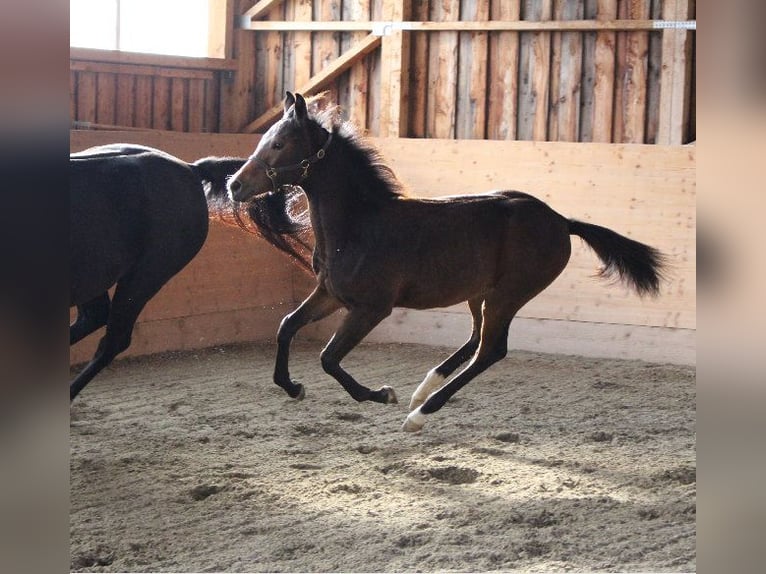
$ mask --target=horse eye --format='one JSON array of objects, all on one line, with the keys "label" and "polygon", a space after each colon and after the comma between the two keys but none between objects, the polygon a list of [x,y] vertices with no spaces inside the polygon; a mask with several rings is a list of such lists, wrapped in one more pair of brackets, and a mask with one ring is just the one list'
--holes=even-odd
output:
[{"label": "horse eye", "polygon": [[273,149],[277,149],[278,150],[283,148],[283,144],[280,142],[273,142],[272,147]]}]

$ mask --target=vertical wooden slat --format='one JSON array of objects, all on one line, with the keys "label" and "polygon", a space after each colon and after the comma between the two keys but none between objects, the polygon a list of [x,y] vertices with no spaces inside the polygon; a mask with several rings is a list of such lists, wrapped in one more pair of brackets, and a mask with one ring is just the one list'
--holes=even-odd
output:
[{"label": "vertical wooden slat", "polygon": [[104,124],[115,124],[116,86],[116,75],[112,73],[107,73],[101,72],[97,74],[97,91],[96,100],[97,104],[96,111],[96,122]]},{"label": "vertical wooden slat", "polygon": [[[613,141],[612,131],[614,112],[614,95],[616,38],[615,32],[597,32],[594,57],[595,72],[593,94],[592,141],[608,143]],[[597,9],[597,20],[614,20],[617,16],[617,0],[598,0]]]},{"label": "vertical wooden slat", "polygon": [[[662,34],[658,32],[649,34],[648,65],[647,88],[647,109],[645,135],[645,143],[652,144],[656,143],[659,121],[660,99],[660,81],[662,62]],[[662,20],[662,0],[652,0],[650,17],[654,20]]]},{"label": "vertical wooden slat", "polygon": [[204,132],[213,133],[220,132],[220,82],[218,79],[221,75],[219,72],[214,80],[205,82],[204,107],[204,124],[202,128]]},{"label": "vertical wooden slat", "polygon": [[156,129],[166,130],[170,129],[170,99],[171,95],[170,82],[170,78],[156,76],[154,79],[152,107],[152,127]]},{"label": "vertical wooden slat", "polygon": [[[284,94],[282,77],[283,73],[282,58],[282,50],[283,38],[281,32],[267,32],[252,34],[255,38],[255,67],[251,70],[254,75],[252,87],[252,96],[255,102],[255,113],[256,117],[282,100]],[[282,20],[284,16],[284,7],[281,3],[272,8],[267,17],[268,20]],[[243,55],[244,59],[249,56]]]},{"label": "vertical wooden slat", "polygon": [[188,122],[187,131],[192,132],[202,132],[204,127],[205,113],[205,87],[206,81],[201,79],[189,79],[188,84],[187,113]]},{"label": "vertical wooden slat", "polygon": [[183,78],[173,78],[171,84],[171,129],[175,131],[187,131],[186,122],[186,114],[188,107],[188,80]]},{"label": "vertical wooden slat", "polygon": [[[376,50],[368,55],[367,58],[369,65],[369,75],[368,79],[369,87],[367,105],[367,133],[371,136],[377,136],[380,132],[381,100],[379,95],[381,91],[381,82],[380,77],[382,73],[382,50]],[[381,1],[374,1],[370,7],[370,16],[372,21],[381,21],[383,18],[383,7]]]},{"label": "vertical wooden slat", "polygon": [[[409,54],[409,34],[399,30],[395,30],[382,38],[381,52],[380,119],[378,135],[382,137],[400,137],[406,132],[408,105],[407,106]],[[393,0],[385,3],[383,7],[383,16],[386,21],[402,21],[409,17],[409,0]]]},{"label": "vertical wooden slat", "polygon": [[[549,107],[550,69],[550,50],[551,34],[547,32],[537,32],[523,35],[520,54],[520,73],[518,138],[526,140],[545,140],[547,136],[547,120]],[[552,19],[552,0],[525,0],[523,7],[524,20],[545,21]]]},{"label": "vertical wooden slat", "polygon": [[[293,54],[294,76],[294,85],[296,89],[309,81],[312,72],[311,65],[312,41],[310,32],[296,32],[294,35]],[[296,21],[312,21],[312,4],[311,0],[296,0],[294,3],[294,17]]]},{"label": "vertical wooden slat", "polygon": [[[345,105],[346,117],[362,131],[367,127],[367,97],[368,93],[369,65],[368,59],[365,58],[354,65],[344,77],[346,93],[342,99]],[[343,14],[344,20],[355,21],[368,21],[370,17],[370,0],[357,0],[349,3],[343,2]],[[343,51],[349,48],[358,40],[366,36],[367,32],[346,34],[346,39],[342,44]]]},{"label": "vertical wooden slat", "polygon": [[[668,145],[676,145],[684,143],[684,128],[689,125],[690,96],[691,92],[691,51],[692,45],[689,32],[682,30],[663,30],[662,35],[662,65],[659,121],[657,143]],[[691,16],[695,8],[693,0],[665,0],[663,8],[663,18],[667,20],[685,20]]]},{"label": "vertical wooden slat", "polygon": [[152,114],[153,100],[153,77],[141,75],[136,77],[135,90],[135,111],[134,124],[136,127],[149,128],[153,126]]},{"label": "vertical wooden slat", "polygon": [[[456,109],[456,137],[460,139],[483,139],[486,134],[487,70],[488,44],[488,36],[486,32],[465,32],[459,34],[459,62]],[[487,21],[489,17],[489,2],[482,0],[462,0],[461,20],[472,21]]]},{"label": "vertical wooden slat", "polygon": [[[597,34],[593,32],[584,32],[583,37],[582,80],[582,86],[580,100],[580,132],[578,142],[593,142],[593,118],[595,71],[595,51]],[[583,18],[587,20],[595,20],[597,16],[597,0],[585,0]]]},{"label": "vertical wooden slat", "polygon": [[[647,77],[648,63],[648,32],[639,31],[620,34],[617,41],[618,81],[615,92],[615,111],[614,138],[616,142],[633,143],[643,143],[646,115]],[[649,19],[649,0],[622,0],[618,8],[618,16],[622,18],[635,19]]]},{"label": "vertical wooden slat", "polygon": [[135,126],[135,94],[136,76],[129,74],[120,74],[117,78],[116,113],[115,124],[122,126]]},{"label": "vertical wooden slat", "polygon": [[[548,140],[553,141],[579,141],[579,121],[583,47],[581,32],[563,32],[555,34],[552,41],[551,92],[551,103]],[[554,0],[554,19],[559,21],[566,20],[581,20],[583,16],[583,2],[579,0]]]},{"label": "vertical wooden slat", "polygon": [[77,105],[78,77],[78,73],[70,69],[70,92],[69,96],[70,104],[70,122],[78,120]]},{"label": "vertical wooden slat", "polygon": [[[336,32],[315,32],[313,41],[312,75],[316,74],[334,61],[340,54],[340,34]],[[314,19],[320,21],[335,21],[340,20],[340,3],[336,0],[315,3],[314,10]],[[334,102],[338,102],[338,93],[337,86],[333,85],[326,89],[328,99]]]},{"label": "vertical wooden slat", "polygon": [[[455,121],[458,57],[458,33],[451,31],[433,33],[430,38],[429,57],[429,95],[427,103],[427,137],[438,138],[455,138]],[[435,21],[457,21],[459,17],[460,4],[459,0],[443,0],[432,4],[430,18]]]},{"label": "vertical wooden slat", "polygon": [[[515,32],[496,32],[490,38],[489,97],[487,103],[487,138],[492,139],[512,139],[516,137],[519,56],[519,34]],[[520,0],[492,1],[492,20],[514,21],[519,19],[520,11]]]},{"label": "vertical wooden slat", "polygon": [[[408,117],[408,125],[405,136],[413,137],[426,137],[426,104],[428,96],[428,74],[430,34],[420,32],[411,34],[409,78]],[[411,18],[415,21],[427,21],[429,17],[429,3],[425,1],[411,3]]]}]

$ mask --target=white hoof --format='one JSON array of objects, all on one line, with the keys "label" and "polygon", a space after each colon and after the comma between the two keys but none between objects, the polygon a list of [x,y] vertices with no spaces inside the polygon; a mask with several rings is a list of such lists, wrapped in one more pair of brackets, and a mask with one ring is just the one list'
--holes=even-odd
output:
[{"label": "white hoof", "polygon": [[412,411],[407,417],[401,429],[407,432],[415,432],[420,431],[423,427],[426,421],[426,416],[418,409]]},{"label": "white hoof", "polygon": [[422,405],[431,393],[444,385],[445,378],[432,369],[426,376],[421,384],[417,388],[413,394],[409,406],[409,410],[413,411]]}]

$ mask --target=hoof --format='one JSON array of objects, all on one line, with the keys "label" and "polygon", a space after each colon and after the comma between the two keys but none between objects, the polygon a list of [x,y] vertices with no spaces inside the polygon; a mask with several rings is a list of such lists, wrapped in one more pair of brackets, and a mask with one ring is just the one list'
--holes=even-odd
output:
[{"label": "hoof", "polygon": [[410,413],[407,417],[401,429],[406,432],[416,432],[420,431],[423,427],[426,421],[426,416],[422,414],[418,408]]},{"label": "hoof", "polygon": [[299,383],[295,383],[298,390],[296,395],[291,398],[293,398],[298,401],[304,400],[305,396],[305,389],[303,385]]},{"label": "hoof", "polygon": [[397,404],[398,400],[395,392],[393,388],[389,386],[384,386],[379,390],[386,395],[385,404]]}]

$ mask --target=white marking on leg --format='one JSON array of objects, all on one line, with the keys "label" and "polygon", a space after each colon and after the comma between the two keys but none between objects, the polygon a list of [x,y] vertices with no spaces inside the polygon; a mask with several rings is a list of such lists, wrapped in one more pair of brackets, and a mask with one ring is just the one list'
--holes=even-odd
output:
[{"label": "white marking on leg", "polygon": [[438,373],[434,368],[428,372],[422,383],[417,388],[413,394],[409,406],[409,410],[412,411],[421,406],[432,392],[442,387],[446,378]]},{"label": "white marking on leg", "polygon": [[424,425],[426,421],[426,415],[421,412],[420,407],[409,413],[401,429],[407,432],[416,432],[421,430]]}]

